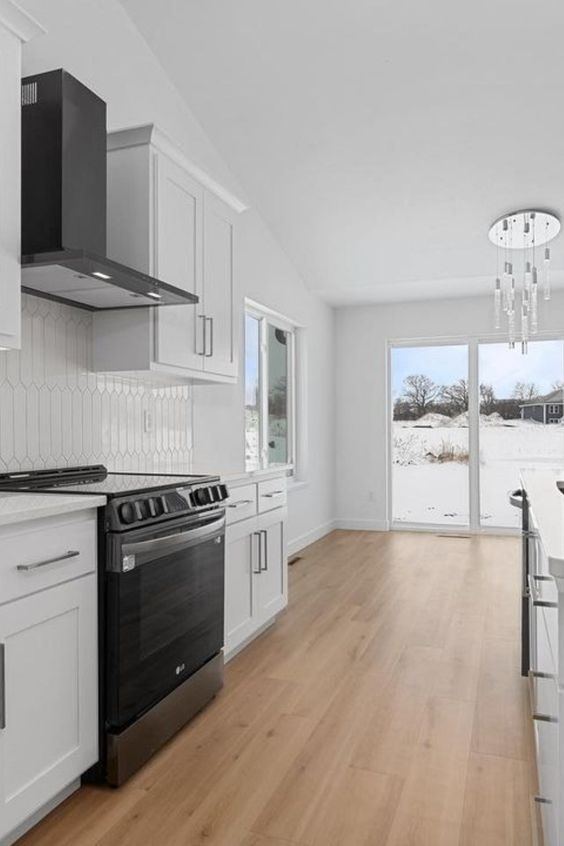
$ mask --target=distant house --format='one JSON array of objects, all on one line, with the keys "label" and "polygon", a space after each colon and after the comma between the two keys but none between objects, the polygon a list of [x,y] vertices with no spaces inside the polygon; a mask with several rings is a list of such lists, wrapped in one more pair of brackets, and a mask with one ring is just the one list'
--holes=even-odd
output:
[{"label": "distant house", "polygon": [[546,395],[535,398],[519,404],[522,419],[534,420],[546,424],[559,424],[564,415],[564,389],[557,389]]}]

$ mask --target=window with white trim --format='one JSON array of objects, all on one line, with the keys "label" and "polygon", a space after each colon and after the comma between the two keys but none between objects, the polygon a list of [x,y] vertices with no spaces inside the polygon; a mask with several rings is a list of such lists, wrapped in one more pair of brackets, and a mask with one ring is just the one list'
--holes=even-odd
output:
[{"label": "window with white trim", "polygon": [[256,305],[247,303],[245,311],[245,462],[248,472],[282,465],[292,472],[295,461],[295,399],[296,391],[295,368],[295,324]]}]

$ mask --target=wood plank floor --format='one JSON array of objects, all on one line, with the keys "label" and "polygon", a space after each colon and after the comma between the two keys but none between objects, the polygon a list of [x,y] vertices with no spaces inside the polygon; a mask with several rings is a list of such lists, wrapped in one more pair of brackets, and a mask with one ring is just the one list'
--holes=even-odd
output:
[{"label": "wood plank floor", "polygon": [[274,626],[228,665],[222,694],[120,791],[84,786],[22,840],[21,846],[285,846],[523,846],[532,843],[529,798],[536,790],[526,684],[519,675],[519,540],[499,537],[453,538],[425,534],[336,532],[308,548],[291,570],[289,607]]}]

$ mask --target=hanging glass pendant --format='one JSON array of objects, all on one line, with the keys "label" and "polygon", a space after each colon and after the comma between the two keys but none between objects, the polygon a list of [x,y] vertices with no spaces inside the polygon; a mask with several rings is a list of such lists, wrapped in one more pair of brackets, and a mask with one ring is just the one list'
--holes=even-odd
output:
[{"label": "hanging glass pendant", "polygon": [[551,297],[550,278],[550,248],[546,247],[544,255],[544,298],[547,302]]},{"label": "hanging glass pendant", "polygon": [[[488,238],[498,249],[498,272],[495,279],[494,298],[494,327],[500,330],[505,313],[509,348],[515,349],[518,331],[520,336],[521,353],[527,353],[530,336],[539,333],[539,314],[538,310],[539,290],[538,272],[535,261],[536,248],[546,244],[559,234],[561,226],[559,219],[549,212],[534,210],[524,210],[502,216],[491,225]],[[550,300],[551,294],[550,264],[551,260],[550,249],[545,246],[543,263],[542,290],[544,300]],[[499,273],[499,260],[503,252],[503,274]],[[513,262],[513,256],[523,255],[523,261]],[[517,330],[517,318],[520,323]]]}]

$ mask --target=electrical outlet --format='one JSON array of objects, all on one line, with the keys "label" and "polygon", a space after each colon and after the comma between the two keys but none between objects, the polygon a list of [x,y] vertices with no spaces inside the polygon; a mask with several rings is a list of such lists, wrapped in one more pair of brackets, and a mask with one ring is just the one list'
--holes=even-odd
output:
[{"label": "electrical outlet", "polygon": [[152,413],[148,410],[144,410],[143,415],[143,427],[144,433],[151,433],[153,430],[153,418]]}]

